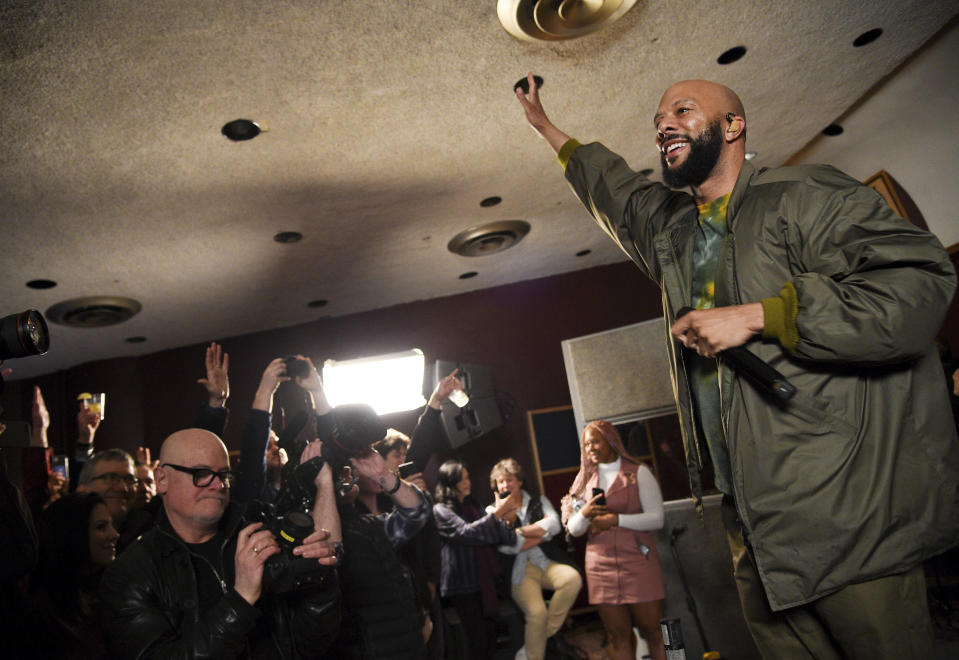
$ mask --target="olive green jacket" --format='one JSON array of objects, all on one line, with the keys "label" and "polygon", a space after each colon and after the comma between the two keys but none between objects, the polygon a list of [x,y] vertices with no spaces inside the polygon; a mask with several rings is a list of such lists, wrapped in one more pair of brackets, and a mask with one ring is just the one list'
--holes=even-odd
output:
[{"label": "olive green jacket", "polygon": [[[744,162],[726,211],[729,232],[720,259],[716,283],[716,306],[763,301],[767,329],[747,348],[781,372],[799,391],[787,404],[769,398],[719,360],[723,423],[731,461],[733,495],[771,606],[775,611],[808,602],[850,584],[901,572],[959,542],[959,447],[941,366],[933,343],[955,290],[955,271],[937,238],[898,217],[875,192],[829,166],[803,166],[758,170]],[[662,290],[667,329],[680,308],[690,305],[693,243],[698,211],[690,194],[673,191],[630,170],[623,160],[601,145],[569,142],[560,153],[571,187],[604,230]],[[682,346],[667,334],[666,341],[694,496],[701,497],[699,474],[704,462],[692,417],[693,401],[684,371]]]}]

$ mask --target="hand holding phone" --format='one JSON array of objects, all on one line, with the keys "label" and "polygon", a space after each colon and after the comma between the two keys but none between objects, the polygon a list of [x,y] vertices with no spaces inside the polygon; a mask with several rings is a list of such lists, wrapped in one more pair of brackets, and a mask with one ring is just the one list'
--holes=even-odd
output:
[{"label": "hand holding phone", "polygon": [[606,501],[604,489],[595,487],[592,490],[593,497],[600,496],[595,503],[601,506],[606,506]]},{"label": "hand holding phone", "polygon": [[410,476],[419,472],[414,461],[409,461],[402,464],[398,466],[398,473],[401,479],[406,479]]},{"label": "hand holding phone", "polygon": [[68,479],[68,470],[69,460],[67,456],[57,454],[52,457],[52,466],[53,472],[61,475],[64,479]]}]

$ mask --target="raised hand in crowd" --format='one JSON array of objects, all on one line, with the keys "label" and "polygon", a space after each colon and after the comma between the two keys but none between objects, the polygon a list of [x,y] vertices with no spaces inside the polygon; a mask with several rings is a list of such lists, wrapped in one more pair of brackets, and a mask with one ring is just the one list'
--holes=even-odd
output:
[{"label": "raised hand in crowd", "polygon": [[50,423],[50,416],[43,397],[41,390],[39,386],[34,386],[33,391],[32,410],[31,446],[46,448],[48,447],[48,441],[47,436]]},{"label": "raised hand in crowd", "polygon": [[269,363],[263,372],[260,383],[255,393],[252,408],[256,410],[261,410],[272,413],[273,397],[280,384],[290,380],[286,373],[286,366],[284,358],[276,358]]},{"label": "raised hand in crowd", "polygon": [[454,390],[463,390],[463,384],[460,379],[456,377],[459,370],[458,368],[438,382],[432,393],[428,402],[428,406],[438,410],[442,408],[442,402],[447,399]]},{"label": "raised hand in crowd", "polygon": [[87,445],[93,445],[96,432],[101,422],[101,412],[90,409],[85,399],[80,402],[80,408],[77,414],[78,444]]},{"label": "raised hand in crowd", "polygon": [[209,396],[209,406],[214,407],[224,407],[229,397],[229,380],[228,376],[229,364],[229,355],[223,352],[221,345],[213,342],[206,348],[205,361],[206,377],[198,379],[198,383],[204,386]]},{"label": "raised hand in crowd", "polygon": [[136,455],[136,462],[147,466],[154,471],[159,464],[159,459],[151,459],[151,453],[149,448],[141,446],[137,448]]},{"label": "raised hand in crowd", "polygon": [[332,407],[328,402],[320,375],[310,358],[302,355],[296,355],[297,358],[304,361],[310,366],[307,375],[293,379],[298,386],[310,393],[313,400],[314,410],[317,415],[324,415],[332,411]]}]

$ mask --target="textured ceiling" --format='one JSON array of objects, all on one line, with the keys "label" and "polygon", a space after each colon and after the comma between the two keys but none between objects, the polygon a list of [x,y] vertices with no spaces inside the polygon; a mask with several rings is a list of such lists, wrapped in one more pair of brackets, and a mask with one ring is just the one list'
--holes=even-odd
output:
[{"label": "textured ceiling", "polygon": [[[635,168],[658,168],[650,120],[663,89],[676,80],[708,77],[737,89],[748,109],[750,146],[761,165],[780,165],[926,42],[956,13],[955,1],[641,1],[613,26],[577,40],[544,44],[519,41],[501,28],[494,0],[248,1],[4,1],[0,6],[0,204],[3,247],[0,314],[90,295],[124,295],[142,302],[142,312],[126,323],[98,330],[51,327],[52,346],[48,356],[15,362],[15,377],[30,376],[97,359],[142,353],[570,271],[622,259],[571,196],[548,147],[531,132],[512,93],[512,84],[531,69],[546,78],[541,98],[556,124],[582,140],[599,139],[619,150]],[[450,237],[475,224],[519,218],[532,224],[529,235],[509,251],[480,258],[457,257],[445,249]],[[222,124],[237,117],[258,121],[264,132],[251,142],[233,143],[219,134]],[[715,63],[719,54],[739,44],[748,47],[746,57],[727,67]],[[851,47],[856,36],[880,26],[883,37],[862,49]],[[303,241],[282,246],[271,239],[277,231],[301,231]],[[39,292],[24,285],[38,277],[59,285]],[[496,194],[503,203],[484,209],[479,201]],[[316,298],[330,301],[321,310],[306,307]],[[127,344],[129,336],[145,336],[145,344]]]}]

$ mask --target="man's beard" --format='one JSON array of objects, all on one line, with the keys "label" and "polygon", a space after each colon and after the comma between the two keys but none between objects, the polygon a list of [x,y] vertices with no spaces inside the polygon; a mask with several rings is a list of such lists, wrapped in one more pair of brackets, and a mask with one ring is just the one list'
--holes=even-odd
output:
[{"label": "man's beard", "polygon": [[717,164],[722,149],[723,141],[720,119],[703,131],[699,136],[689,141],[689,152],[685,161],[673,170],[669,168],[666,154],[661,154],[661,159],[663,178],[667,186],[674,188],[681,188],[689,186],[699,186],[708,178]]}]

